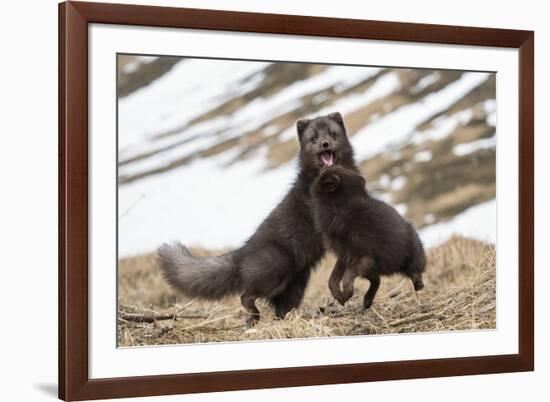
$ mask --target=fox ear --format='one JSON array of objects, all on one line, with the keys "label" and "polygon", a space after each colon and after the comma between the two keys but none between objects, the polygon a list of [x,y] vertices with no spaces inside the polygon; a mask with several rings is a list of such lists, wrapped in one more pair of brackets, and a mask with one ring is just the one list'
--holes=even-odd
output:
[{"label": "fox ear", "polygon": [[342,115],[338,112],[334,112],[328,115],[328,117],[332,120],[336,122],[342,126],[344,125]]},{"label": "fox ear", "polygon": [[301,119],[297,121],[297,130],[299,138],[301,139],[303,133],[307,127],[309,125],[310,121],[309,119]]},{"label": "fox ear", "polygon": [[327,173],[329,174],[324,174],[321,178],[320,183],[321,191],[325,193],[331,193],[335,191],[340,187],[342,179],[341,178],[338,174],[334,173]]}]

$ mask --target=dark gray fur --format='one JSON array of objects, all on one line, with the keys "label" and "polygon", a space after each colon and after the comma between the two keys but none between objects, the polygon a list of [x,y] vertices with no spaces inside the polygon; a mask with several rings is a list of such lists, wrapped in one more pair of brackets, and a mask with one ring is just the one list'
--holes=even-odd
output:
[{"label": "dark gray fur", "polygon": [[260,225],[256,231],[242,247],[230,253],[216,257],[198,258],[192,256],[182,244],[163,244],[158,251],[158,263],[167,281],[175,288],[189,296],[207,299],[218,299],[224,296],[234,294],[240,295],[242,304],[251,315],[247,322],[250,326],[259,319],[259,312],[255,305],[256,298],[266,298],[274,308],[277,316],[282,318],[291,310],[300,304],[312,270],[325,253],[322,236],[314,224],[309,188],[323,166],[319,153],[329,151],[333,153],[334,163],[357,171],[353,157],[353,151],[348,139],[342,117],[339,112],[309,120],[305,119],[298,121],[297,128],[300,145],[298,176],[291,189],[280,203]]},{"label": "dark gray fur", "polygon": [[[371,285],[364,299],[364,308],[370,308],[380,284],[380,276],[400,273],[410,278],[416,290],[423,289],[422,274],[425,270],[426,260],[422,244],[414,227],[402,217],[393,207],[382,201],[373,197],[367,192],[365,179],[356,172],[340,166],[324,168],[311,187],[314,216],[317,226],[338,258],[329,282],[329,286],[334,297],[343,305],[353,294],[353,281],[357,275],[369,279]],[[340,291],[340,281],[343,277],[343,292]]]}]

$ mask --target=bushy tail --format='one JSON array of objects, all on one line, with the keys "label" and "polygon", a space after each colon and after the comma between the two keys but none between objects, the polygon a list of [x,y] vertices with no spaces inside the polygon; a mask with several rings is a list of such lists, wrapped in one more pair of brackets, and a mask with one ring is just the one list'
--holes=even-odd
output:
[{"label": "bushy tail", "polygon": [[177,242],[172,244],[163,244],[158,250],[157,258],[159,266],[165,279],[172,287],[188,296],[214,300],[239,291],[241,286],[241,280],[238,267],[235,262],[232,254],[212,257],[193,257],[185,246]]}]

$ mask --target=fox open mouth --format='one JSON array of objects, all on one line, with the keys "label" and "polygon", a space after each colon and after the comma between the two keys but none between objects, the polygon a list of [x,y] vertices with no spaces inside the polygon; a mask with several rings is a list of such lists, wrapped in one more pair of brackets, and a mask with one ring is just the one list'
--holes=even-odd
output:
[{"label": "fox open mouth", "polygon": [[328,167],[333,166],[334,162],[335,156],[334,152],[330,151],[324,151],[319,154],[319,158],[322,165]]}]

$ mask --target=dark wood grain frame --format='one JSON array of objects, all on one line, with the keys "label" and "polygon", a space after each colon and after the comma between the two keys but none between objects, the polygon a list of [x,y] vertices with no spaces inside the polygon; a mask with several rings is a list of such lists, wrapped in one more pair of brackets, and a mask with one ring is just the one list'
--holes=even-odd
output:
[{"label": "dark wood grain frame", "polygon": [[[66,400],[75,400],[284,387],[449,376],[528,371],[534,370],[534,103],[534,32],[527,31],[342,19],[144,6],[75,2],[59,4],[59,398]],[[190,374],[90,379],[88,373],[88,178],[88,27],[89,23],[98,23],[313,36],[519,48],[519,262],[519,354],[508,355],[286,368]]]}]

